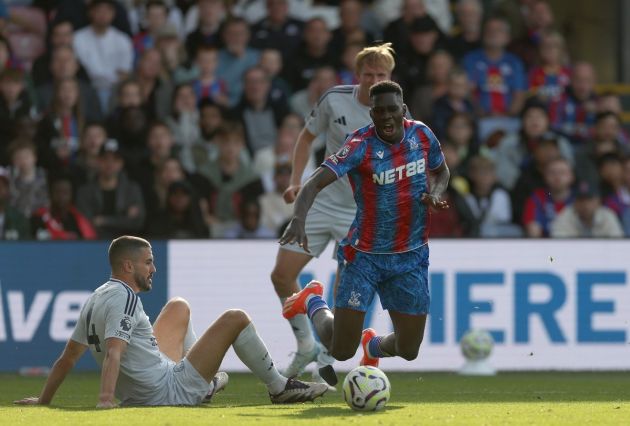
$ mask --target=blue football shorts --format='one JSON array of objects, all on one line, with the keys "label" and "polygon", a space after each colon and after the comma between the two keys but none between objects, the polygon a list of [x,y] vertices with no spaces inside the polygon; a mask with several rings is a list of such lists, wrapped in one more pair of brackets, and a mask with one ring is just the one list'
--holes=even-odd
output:
[{"label": "blue football shorts", "polygon": [[349,245],[340,245],[336,255],[341,268],[341,277],[335,303],[335,308],[344,308],[366,312],[377,292],[383,309],[407,314],[416,315],[428,314],[430,305],[430,299],[428,283],[429,248],[426,244],[418,248],[407,252],[388,254],[376,254],[359,251]]}]

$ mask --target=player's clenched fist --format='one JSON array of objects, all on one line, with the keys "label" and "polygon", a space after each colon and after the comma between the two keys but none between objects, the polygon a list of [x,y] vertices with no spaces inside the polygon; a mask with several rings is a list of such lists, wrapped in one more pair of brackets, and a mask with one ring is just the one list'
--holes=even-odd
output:
[{"label": "player's clenched fist", "polygon": [[291,185],[284,191],[283,195],[284,201],[288,204],[290,204],[294,202],[300,189],[301,189],[301,185]]}]

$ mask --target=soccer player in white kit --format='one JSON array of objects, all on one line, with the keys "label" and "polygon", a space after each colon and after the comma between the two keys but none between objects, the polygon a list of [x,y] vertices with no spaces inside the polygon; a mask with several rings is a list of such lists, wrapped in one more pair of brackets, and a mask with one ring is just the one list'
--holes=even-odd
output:
[{"label": "soccer player in white kit", "polygon": [[190,319],[190,309],[185,299],[177,298],[168,301],[152,327],[137,293],[151,290],[153,275],[156,271],[150,243],[142,238],[123,236],[114,240],[109,247],[109,259],[111,267],[111,278],[93,292],[83,307],[75,329],[62,354],[55,363],[39,397],[31,397],[14,402],[23,405],[47,405],[71,369],[88,347],[101,369],[101,381],[98,408],[116,407],[115,397],[121,405],[142,406],[179,405],[196,405],[208,399],[226,386],[228,379],[227,373],[217,372],[224,356],[230,346],[249,369],[266,384],[272,403],[288,403],[310,401],[326,392],[327,386],[321,383],[306,383],[284,377],[276,369],[264,343],[258,335],[248,315],[243,311],[234,309],[224,312],[197,341]]},{"label": "soccer player in white kit", "polygon": [[[369,90],[372,85],[380,81],[389,80],[395,64],[391,42],[364,48],[355,58],[355,70],[359,85],[335,86],[324,94],[312,111],[298,137],[293,156],[293,165],[290,184],[283,196],[287,203],[294,202],[301,187],[302,175],[308,161],[311,144],[318,135],[324,135],[326,143],[326,157],[338,152],[349,133],[371,123]],[[330,240],[341,241],[346,235],[356,215],[356,205],[348,179],[344,177],[333,183],[319,193],[307,216],[305,226],[310,248],[309,253],[296,244],[280,246],[271,278],[276,292],[282,304],[289,297],[300,290],[297,281],[299,274],[313,256],[318,257],[325,249]],[[297,351],[291,363],[283,372],[288,377],[299,375],[309,363],[317,361],[320,367],[333,363],[334,359],[327,355],[321,344],[316,344],[307,315],[298,315],[288,320],[297,341]],[[333,386],[336,382],[336,377],[325,373],[324,378]]]}]

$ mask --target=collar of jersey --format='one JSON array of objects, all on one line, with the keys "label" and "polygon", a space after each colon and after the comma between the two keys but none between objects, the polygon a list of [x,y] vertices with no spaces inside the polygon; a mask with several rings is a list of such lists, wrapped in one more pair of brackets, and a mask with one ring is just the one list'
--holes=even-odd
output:
[{"label": "collar of jersey", "polygon": [[126,287],[130,290],[133,291],[130,286],[123,281],[112,277],[110,277],[109,281],[114,282],[120,283],[121,284]]}]

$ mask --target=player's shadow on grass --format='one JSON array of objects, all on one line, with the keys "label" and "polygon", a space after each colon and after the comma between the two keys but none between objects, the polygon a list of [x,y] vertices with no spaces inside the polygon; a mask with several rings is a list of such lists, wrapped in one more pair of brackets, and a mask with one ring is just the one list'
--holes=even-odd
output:
[{"label": "player's shadow on grass", "polygon": [[[405,405],[390,405],[388,404],[385,410],[374,413],[370,412],[362,412],[354,411],[347,407],[332,406],[319,406],[319,405],[307,408],[299,412],[295,412],[295,406],[286,405],[289,410],[284,409],[284,407],[266,407],[266,412],[265,417],[284,417],[294,419],[298,418],[307,419],[314,419],[326,417],[346,417],[360,415],[366,416],[383,414],[405,408]],[[250,414],[240,413],[236,416],[247,417],[260,417],[260,414]],[[271,413],[274,408],[279,411],[285,411],[287,412]]]}]

